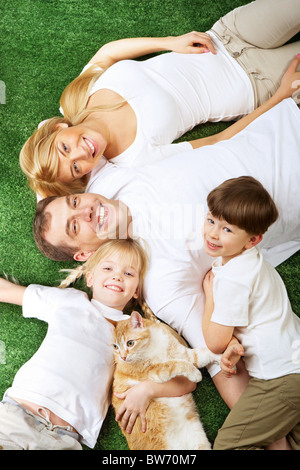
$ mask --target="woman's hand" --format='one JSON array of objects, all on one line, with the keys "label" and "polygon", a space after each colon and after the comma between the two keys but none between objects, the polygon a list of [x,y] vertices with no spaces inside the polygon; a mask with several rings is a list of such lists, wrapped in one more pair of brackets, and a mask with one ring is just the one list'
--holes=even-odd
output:
[{"label": "woman's hand", "polygon": [[166,38],[167,42],[167,49],[179,53],[183,53],[187,54],[194,53],[198,54],[210,52],[216,55],[216,51],[211,38],[209,34],[194,31],[180,36]]},{"label": "woman's hand", "polygon": [[280,86],[276,92],[274,96],[280,96],[281,99],[289,98],[295,93],[300,90],[300,71],[297,72],[297,68],[300,63],[300,54],[298,54],[293,60],[287,70],[283,76],[281,80]]}]

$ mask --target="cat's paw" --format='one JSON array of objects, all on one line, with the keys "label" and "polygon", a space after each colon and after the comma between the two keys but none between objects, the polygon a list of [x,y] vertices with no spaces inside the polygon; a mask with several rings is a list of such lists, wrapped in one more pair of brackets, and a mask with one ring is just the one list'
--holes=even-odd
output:
[{"label": "cat's paw", "polygon": [[211,353],[211,358],[209,359],[211,359],[210,363],[216,363],[220,365],[222,356],[222,354],[217,354]]},{"label": "cat's paw", "polygon": [[190,370],[185,374],[184,375],[192,382],[198,383],[199,382],[202,380],[202,375],[200,371],[200,370],[195,367],[191,370]]}]

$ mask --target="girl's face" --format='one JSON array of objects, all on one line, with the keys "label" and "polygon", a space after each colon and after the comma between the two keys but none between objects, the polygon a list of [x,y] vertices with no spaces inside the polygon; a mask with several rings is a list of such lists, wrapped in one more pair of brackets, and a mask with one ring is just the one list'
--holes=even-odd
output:
[{"label": "girl's face", "polygon": [[123,310],[127,303],[133,298],[137,298],[138,296],[139,274],[135,267],[127,263],[128,260],[119,253],[115,253],[103,259],[98,263],[94,270],[86,275],[87,285],[93,289],[93,299],[97,300],[105,305],[119,310]]},{"label": "girl's face", "polygon": [[87,126],[79,125],[70,127],[66,124],[60,124],[59,126],[61,129],[55,139],[55,147],[59,156],[58,180],[67,183],[79,178],[81,178],[92,171],[98,164],[105,150],[107,143],[102,134]]}]

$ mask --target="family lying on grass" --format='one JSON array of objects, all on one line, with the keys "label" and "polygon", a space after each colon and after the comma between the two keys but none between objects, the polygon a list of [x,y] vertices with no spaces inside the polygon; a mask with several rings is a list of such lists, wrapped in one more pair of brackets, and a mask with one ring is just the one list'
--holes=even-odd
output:
[{"label": "family lying on grass", "polygon": [[[214,445],[214,449],[261,449],[286,438],[286,446],[292,449],[300,449],[300,399],[299,395],[300,379],[299,361],[293,361],[293,346],[300,338],[300,320],[292,311],[283,282],[274,268],[264,260],[258,245],[269,227],[278,217],[277,209],[271,197],[259,182],[250,176],[225,181],[208,195],[208,212],[204,226],[204,247],[208,254],[217,258],[204,280],[206,300],[203,322],[203,333],[208,346],[214,353],[223,353],[221,361],[223,371],[230,376],[237,373],[235,367],[242,355],[251,378],[241,398],[233,408],[219,432]],[[113,352],[111,337],[115,322],[124,320],[123,310],[130,300],[140,298],[148,257],[139,242],[128,239],[106,241],[88,261],[68,276],[69,282],[81,275],[85,275],[87,285],[93,289],[92,300],[82,291],[71,288],[64,289],[34,285],[23,287],[1,278],[0,301],[22,305],[24,317],[36,317],[49,323],[47,335],[39,350],[17,373],[11,388],[7,390],[0,406],[0,445],[5,449],[81,449],[81,443],[94,447],[109,404],[108,398],[113,374]],[[140,432],[147,432],[147,409],[152,400],[159,397],[180,396],[192,390],[195,385],[186,381],[172,380],[166,383],[141,382],[132,388],[136,417],[140,415],[142,423],[127,422],[125,406],[117,418],[130,433],[134,424],[141,427]]]},{"label": "family lying on grass", "polygon": [[[20,163],[39,199],[34,224],[34,237],[39,250],[51,259],[84,261],[68,280],[84,275],[93,292],[91,301],[84,291],[32,285],[26,288],[1,278],[0,301],[22,305],[25,318],[33,316],[49,323],[48,333],[39,350],[19,371],[0,405],[0,446],[5,449],[81,449],[83,444],[93,448],[108,408],[113,372],[112,335],[120,321],[124,320],[123,310],[131,299],[144,300],[156,316],[179,333],[194,350],[209,348],[211,357],[222,354],[221,363],[207,360],[209,373],[220,394],[231,410],[214,443],[214,449],[299,449],[299,361],[295,360],[295,348],[300,338],[299,318],[292,312],[283,283],[274,268],[299,250],[300,111],[292,98],[299,88],[299,41],[283,45],[299,31],[300,10],[298,0],[288,0],[283,8],[281,0],[258,0],[226,14],[206,33],[195,32],[175,38],[142,38],[117,41],[102,47],[77,79],[66,88],[61,100],[62,117],[45,120],[22,148]],[[147,412],[154,400],[186,396],[195,389],[199,376],[192,381],[182,374],[163,383],[147,380],[133,386],[120,396],[123,401],[116,418],[129,435],[138,427],[140,433],[148,434]],[[242,116],[240,120],[217,135],[178,144],[172,142],[197,124],[208,121],[232,120]],[[167,49],[174,52],[143,61],[123,60]],[[127,347],[135,348],[135,341],[130,339]]]}]

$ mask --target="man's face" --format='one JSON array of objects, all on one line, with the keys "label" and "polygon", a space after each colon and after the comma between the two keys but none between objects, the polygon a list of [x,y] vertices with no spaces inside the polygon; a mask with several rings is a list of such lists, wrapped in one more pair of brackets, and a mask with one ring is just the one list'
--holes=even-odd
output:
[{"label": "man's face", "polygon": [[74,248],[74,258],[82,262],[103,243],[106,239],[126,238],[129,224],[131,220],[128,216],[128,208],[120,201],[107,199],[102,196],[95,194],[77,194],[58,198],[49,203],[45,210],[51,217],[49,229],[44,234],[46,241],[56,246],[63,244]]}]

